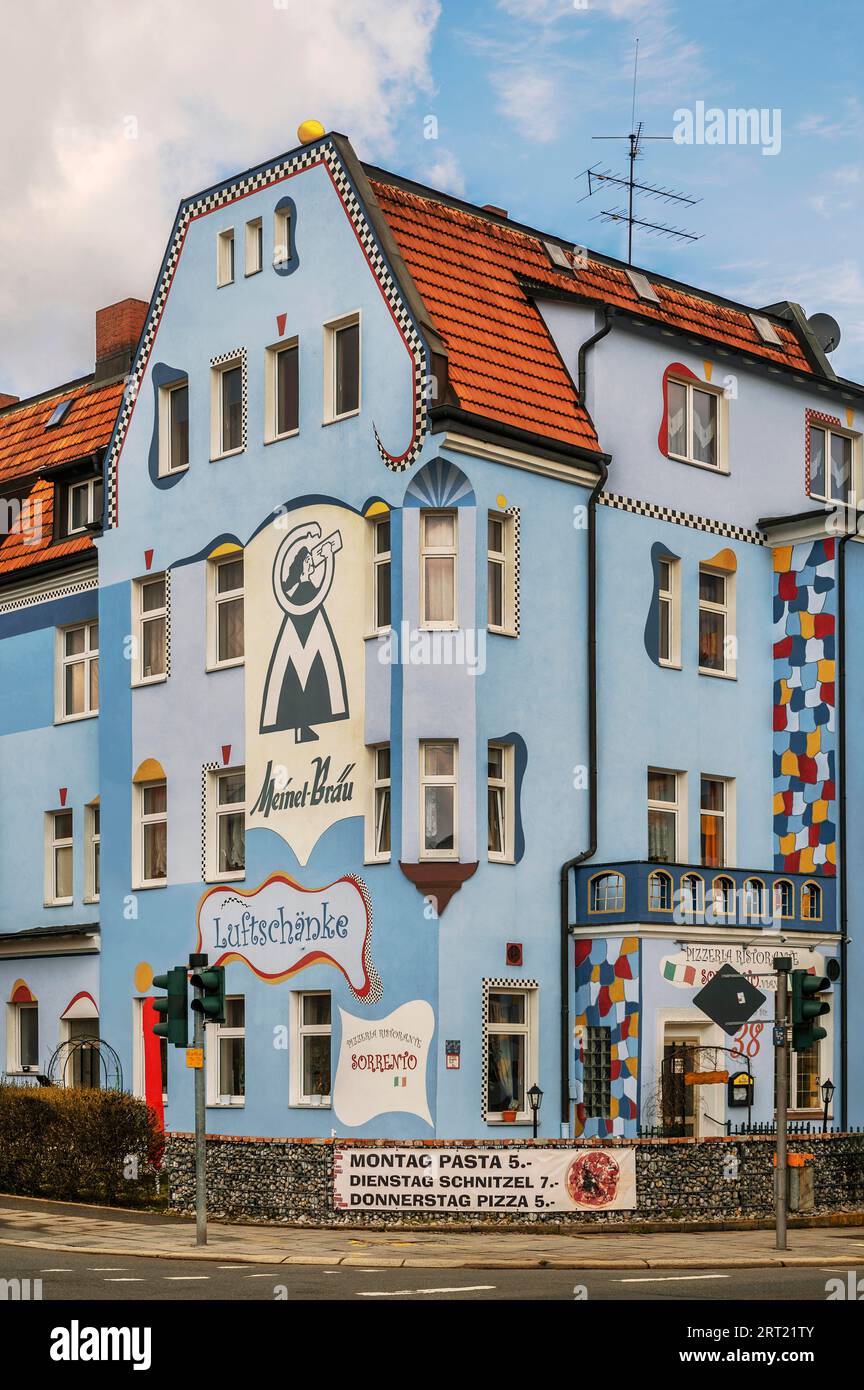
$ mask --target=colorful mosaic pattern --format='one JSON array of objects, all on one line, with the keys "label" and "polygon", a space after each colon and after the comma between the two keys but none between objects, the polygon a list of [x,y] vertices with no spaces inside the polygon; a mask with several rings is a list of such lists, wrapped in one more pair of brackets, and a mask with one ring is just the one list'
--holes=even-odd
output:
[{"label": "colorful mosaic pattern", "polygon": [[775,870],[832,875],[836,872],[835,773],[835,654],[836,600],[835,539],[827,539],[774,549],[774,749],[773,753]]},{"label": "colorful mosaic pattern", "polygon": [[[577,940],[575,944],[575,964],[576,968],[574,1024],[576,1031],[576,1077],[577,1095],[574,1137],[604,1138],[633,1132],[638,1114],[639,950],[638,937],[608,939]],[[611,1031],[611,1102],[609,1115],[605,1117],[587,1117],[583,1096],[584,1030],[589,1027],[608,1027]]]}]

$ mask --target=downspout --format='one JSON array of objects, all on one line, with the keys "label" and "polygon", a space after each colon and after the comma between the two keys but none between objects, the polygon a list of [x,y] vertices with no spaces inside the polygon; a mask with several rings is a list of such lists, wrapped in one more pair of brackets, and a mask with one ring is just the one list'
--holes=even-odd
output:
[{"label": "downspout", "polygon": [[[608,478],[608,462],[601,460],[599,478],[590,495],[588,505],[587,564],[587,604],[588,740],[589,842],[588,847],[562,865],[560,872],[561,1073],[561,1123],[569,1129],[570,1115],[570,1056],[571,1050],[569,1004],[570,974],[569,891],[570,873],[578,866],[596,853],[598,836],[597,795],[597,693],[596,624],[596,511],[597,499]],[[604,324],[581,345],[578,354],[578,395],[584,409],[587,376],[586,367],[588,352],[611,331],[613,311],[609,306],[604,306]]]},{"label": "downspout", "polygon": [[846,543],[856,533],[854,529],[841,536],[838,545],[838,664],[839,686],[838,735],[838,763],[840,775],[840,797],[838,823],[840,858],[840,1058],[841,1130],[846,1131],[848,1123],[848,990],[847,976],[848,954],[848,906],[846,761]]}]

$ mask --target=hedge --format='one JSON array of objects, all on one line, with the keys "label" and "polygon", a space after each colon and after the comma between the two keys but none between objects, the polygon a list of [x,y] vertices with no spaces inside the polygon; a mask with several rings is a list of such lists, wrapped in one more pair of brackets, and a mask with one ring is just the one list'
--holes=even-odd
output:
[{"label": "hedge", "polygon": [[0,1085],[0,1190],[10,1193],[115,1202],[121,1197],[137,1201],[157,1190],[157,1171],[165,1144],[155,1113],[143,1101],[126,1093],[93,1089],[53,1087],[39,1089]]}]

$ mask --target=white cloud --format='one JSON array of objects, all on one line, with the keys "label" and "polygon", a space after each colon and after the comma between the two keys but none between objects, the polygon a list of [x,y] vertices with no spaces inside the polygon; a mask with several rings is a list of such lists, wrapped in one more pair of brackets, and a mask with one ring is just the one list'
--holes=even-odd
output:
[{"label": "white cloud", "polygon": [[517,124],[524,139],[537,143],[546,143],[556,138],[561,126],[562,98],[558,75],[530,64],[518,65],[512,64],[491,75],[492,86],[496,93],[498,109],[503,115]]},{"label": "white cloud", "polygon": [[864,107],[859,98],[853,95],[844,100],[840,114],[824,112],[810,112],[797,123],[797,130],[802,133],[827,138],[838,138],[859,136],[864,134]]},{"label": "white cloud", "polygon": [[112,0],[93,0],[85,7],[30,0],[4,30],[4,76],[0,94],[0,154],[4,175],[3,215],[0,225],[0,389],[29,394],[84,372],[92,366],[94,309],[128,295],[149,299],[178,200],[217,180],[294,147],[299,121],[310,117],[349,135],[362,155],[379,159],[393,152],[395,123],[418,92],[430,92],[429,50],[440,11],[440,0],[319,0],[307,8],[282,0],[149,0],[147,5],[119,6]]},{"label": "white cloud", "polygon": [[433,163],[423,171],[422,180],[430,187],[461,197],[466,193],[466,180],[457,157],[451,151],[441,150]]}]

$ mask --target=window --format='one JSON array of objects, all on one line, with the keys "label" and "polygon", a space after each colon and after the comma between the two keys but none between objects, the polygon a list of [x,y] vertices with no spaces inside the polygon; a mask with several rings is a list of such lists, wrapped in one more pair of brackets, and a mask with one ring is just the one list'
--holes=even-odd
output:
[{"label": "window", "polygon": [[673,906],[673,883],[671,875],[663,871],[654,871],[649,874],[648,885],[648,903],[649,911],[671,911]]},{"label": "window", "polygon": [[490,631],[508,634],[514,633],[514,611],[515,605],[514,582],[514,516],[489,512],[487,520],[487,575],[488,589],[487,624]]},{"label": "window", "polygon": [[245,231],[245,276],[253,275],[261,271],[263,264],[263,225],[261,217],[246,222]]},{"label": "window", "polygon": [[745,881],[743,887],[743,922],[750,922],[761,921],[765,915],[766,909],[766,896],[765,885],[760,879],[750,878]]},{"label": "window", "polygon": [[299,350],[296,342],[276,352],[276,436],[281,437],[296,432],[299,428]]},{"label": "window", "polygon": [[713,903],[713,910],[715,918],[720,919],[734,918],[736,909],[736,889],[734,879],[724,875],[714,879],[712,887]]},{"label": "window", "polygon": [[457,814],[457,743],[452,741],[431,741],[421,743],[421,811],[422,839],[421,858],[458,859]]},{"label": "window", "polygon": [[274,241],[273,264],[277,269],[287,268],[292,258],[292,236],[291,213],[289,206],[284,206],[276,209],[274,216]]},{"label": "window", "polygon": [[9,1032],[7,1052],[8,1071],[13,1072],[39,1069],[39,1049],[38,1004],[34,1002],[9,1005],[8,1013],[8,1024]]},{"label": "window", "polygon": [[854,504],[857,493],[855,473],[860,444],[860,436],[851,436],[829,428],[812,424],[809,428],[810,477],[809,496],[825,501]]},{"label": "window", "polygon": [[245,770],[241,768],[221,771],[212,774],[212,832],[210,876],[219,879],[244,877],[245,869]]},{"label": "window", "polygon": [[794,887],[791,881],[785,880],[776,880],[773,886],[773,918],[778,919],[789,919],[795,916],[794,902]]},{"label": "window", "polygon": [[590,909],[592,913],[619,912],[624,911],[625,897],[625,885],[623,875],[616,873],[606,873],[593,876],[590,882]]},{"label": "window", "polygon": [[514,815],[515,808],[514,801],[513,772],[514,752],[512,744],[489,743],[487,760],[488,852],[490,860],[513,863]]},{"label": "window", "polygon": [[518,1119],[528,1120],[527,1088],[532,1084],[537,1067],[535,1009],[535,991],[518,988],[489,990],[487,998],[486,1056],[487,1066],[485,1108],[487,1121],[503,1120],[504,1112],[515,1111]]},{"label": "window", "polygon": [[103,482],[100,475],[68,484],[67,493],[67,533],[71,535],[85,531],[87,527],[101,522],[103,505]]},{"label": "window", "polygon": [[211,447],[213,458],[223,457],[240,451],[244,448],[243,409],[244,381],[244,363],[241,357],[212,368],[213,393],[212,398],[213,421]]},{"label": "window", "polygon": [[818,921],[822,919],[822,888],[813,881],[806,881],[802,887],[801,892],[801,919],[812,921]]},{"label": "window", "polygon": [[770,320],[764,316],[756,313],[750,313],[749,316],[752,323],[763,342],[768,345],[775,346],[782,346],[782,340]]},{"label": "window", "polygon": [[374,802],[373,813],[374,839],[371,858],[386,861],[390,859],[391,849],[391,757],[390,744],[378,746],[372,750],[373,762],[373,790]]},{"label": "window", "polygon": [[47,813],[46,905],[70,904],[73,900],[73,813],[70,809]]},{"label": "window", "polygon": [[682,898],[681,903],[682,909],[685,915],[703,915],[705,906],[704,881],[699,874],[692,873],[683,875],[681,881]]},{"label": "window", "polygon": [[188,379],[183,379],[159,389],[159,473],[164,475],[185,470],[189,464],[189,396]]},{"label": "window", "polygon": [[167,673],[167,588],[166,575],[162,574],[136,581],[134,590],[137,610],[137,656],[132,668],[136,684],[164,679]]},{"label": "window", "polygon": [[58,403],[55,407],[46,423],[45,428],[52,428],[63,422],[72,404],[72,399],[67,399]]},{"label": "window", "polygon": [[721,468],[719,429],[720,403],[722,399],[717,393],[689,382],[684,382],[669,378],[667,384],[667,400],[668,404],[667,433],[669,455],[680,460],[715,468]]},{"label": "window", "polygon": [[661,665],[680,666],[680,562],[669,557],[660,559],[658,567],[658,655]]},{"label": "window", "polygon": [[325,424],[358,413],[360,405],[360,325],[359,316],[355,314],[325,326]]},{"label": "window", "polygon": [[296,1038],[296,1074],[292,1100],[293,1104],[330,1106],[331,1093],[331,996],[329,992],[302,993],[295,996]]},{"label": "window", "polygon": [[389,515],[372,521],[372,630],[379,633],[389,631],[392,619],[391,600],[391,519]]},{"label": "window", "polygon": [[215,1106],[243,1105],[245,1101],[245,1000],[243,996],[230,996],[225,1000],[226,1018],[225,1024],[210,1024],[212,1042],[207,1051],[208,1087],[208,1105]]},{"label": "window", "polygon": [[59,682],[60,688],[60,702],[59,719],[71,720],[92,716],[99,711],[99,627],[97,621],[59,630],[60,664]]},{"label": "window", "polygon": [[797,1110],[823,1110],[823,1105],[820,1086],[820,1045],[818,1041],[807,1048],[794,1053],[794,1073],[788,1092],[790,1102]]},{"label": "window", "polygon": [[423,510],[420,515],[421,533],[421,611],[422,625],[427,628],[452,629],[457,626],[456,578],[457,574],[457,517],[455,511],[432,511]]},{"label": "window", "polygon": [[85,808],[85,902],[98,902],[100,895],[100,859],[101,849],[100,810],[99,804],[93,804]]},{"label": "window", "polygon": [[235,274],[234,261],[234,229],[230,228],[219,233],[217,239],[217,286],[221,287],[233,283]]},{"label": "window", "polygon": [[237,665],[244,660],[244,557],[242,552],[232,552],[227,556],[210,562],[209,577],[211,600],[210,610],[209,669]]},{"label": "window", "polygon": [[625,268],[625,273],[640,300],[659,305],[661,302],[654,287],[643,272]]},{"label": "window", "polygon": [[710,867],[724,867],[727,861],[727,784],[724,779],[702,776],[700,796],[700,822],[701,864]]},{"label": "window", "polygon": [[608,1117],[611,1110],[611,1085],[612,1053],[611,1030],[608,1026],[589,1026],[585,1030],[583,1046],[583,1101],[587,1117]]},{"label": "window", "polygon": [[136,789],[138,806],[139,838],[139,862],[138,887],[163,886],[167,883],[167,783],[163,781],[139,784]]},{"label": "window", "polygon": [[648,857],[650,861],[670,863],[677,862],[679,855],[679,773],[648,769]]},{"label": "window", "polygon": [[699,577],[699,668],[701,673],[732,676],[735,672],[735,663],[732,653],[733,642],[732,633],[731,605],[733,577],[700,566]]}]

